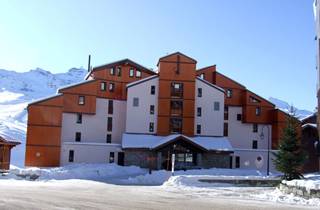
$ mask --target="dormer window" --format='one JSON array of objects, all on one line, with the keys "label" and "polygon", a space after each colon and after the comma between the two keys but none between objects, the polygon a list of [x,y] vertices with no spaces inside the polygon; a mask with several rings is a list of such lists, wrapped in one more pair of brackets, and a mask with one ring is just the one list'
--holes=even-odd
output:
[{"label": "dormer window", "polygon": [[250,96],[249,99],[250,97],[250,102],[255,103],[260,103],[260,100],[259,100],[254,97]]},{"label": "dormer window", "polygon": [[114,75],[115,74],[115,70],[113,66],[110,70],[110,75]]},{"label": "dormer window", "polygon": [[227,98],[231,98],[232,96],[232,89],[227,89],[226,92]]},{"label": "dormer window", "polygon": [[203,79],[204,79],[205,76],[203,72],[201,75],[200,73],[200,78]]},{"label": "dormer window", "polygon": [[118,67],[117,70],[117,76],[121,76],[121,67]]},{"label": "dormer window", "polygon": [[136,70],[136,77],[139,78],[141,77],[141,71],[140,70]]},{"label": "dormer window", "polygon": [[129,73],[129,77],[134,77],[134,69],[132,68],[130,68]]}]

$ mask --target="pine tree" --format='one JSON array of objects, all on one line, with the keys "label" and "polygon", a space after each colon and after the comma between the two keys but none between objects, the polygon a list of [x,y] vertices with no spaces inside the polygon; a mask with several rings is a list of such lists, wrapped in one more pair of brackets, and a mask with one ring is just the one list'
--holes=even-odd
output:
[{"label": "pine tree", "polygon": [[277,158],[273,160],[276,167],[276,169],[284,174],[283,178],[286,180],[298,179],[303,178],[303,176],[300,171],[301,167],[306,159],[306,154],[302,149],[300,144],[301,140],[298,132],[298,128],[299,124],[296,119],[294,113],[293,109],[291,107],[291,112],[287,120],[286,126],[283,130],[282,135],[280,139],[279,151],[273,155]]}]

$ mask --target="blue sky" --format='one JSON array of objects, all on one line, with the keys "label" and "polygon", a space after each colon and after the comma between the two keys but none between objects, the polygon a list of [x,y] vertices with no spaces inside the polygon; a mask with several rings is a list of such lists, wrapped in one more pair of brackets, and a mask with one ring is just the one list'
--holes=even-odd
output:
[{"label": "blue sky", "polygon": [[61,1],[57,0],[53,1],[24,1],[4,0],[0,2],[0,68],[21,71],[25,71],[39,67],[55,72],[64,72],[73,67],[87,66],[87,55],[92,54],[92,65],[99,65],[124,58],[130,58],[143,65],[155,69],[159,57],[173,52],[180,51],[198,60],[198,68],[216,63],[218,71],[242,83],[249,89],[266,98],[272,96],[289,102],[298,107],[313,110],[316,105],[315,35],[312,0],[210,0],[206,1],[178,0],[174,1],[166,0],[152,1],[148,0],[86,1],[75,0]]}]

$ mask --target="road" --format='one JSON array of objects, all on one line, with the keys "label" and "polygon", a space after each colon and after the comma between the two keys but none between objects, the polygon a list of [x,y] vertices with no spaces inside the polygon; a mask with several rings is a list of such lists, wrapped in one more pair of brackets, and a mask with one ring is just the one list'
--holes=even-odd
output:
[{"label": "road", "polygon": [[160,186],[122,186],[90,181],[73,180],[63,181],[35,182],[27,181],[5,180],[0,180],[0,188],[1,192],[0,201],[0,209],[87,209],[140,209],[206,209],[229,210],[239,210],[246,209],[250,210],[257,209],[261,210],[268,209],[276,210],[281,209],[317,209],[320,207],[312,207],[282,204],[273,202],[244,200],[211,196],[203,196],[182,190],[169,190]]}]

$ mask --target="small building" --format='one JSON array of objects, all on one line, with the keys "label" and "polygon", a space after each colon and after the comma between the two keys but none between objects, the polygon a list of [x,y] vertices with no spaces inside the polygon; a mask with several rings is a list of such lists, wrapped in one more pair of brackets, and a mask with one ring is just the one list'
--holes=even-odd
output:
[{"label": "small building", "polygon": [[319,160],[320,156],[319,151],[319,139],[317,125],[317,113],[315,113],[303,119],[302,120],[302,134],[301,143],[304,150],[306,151],[307,155],[307,159],[304,164],[303,167],[303,172],[306,173],[315,172],[320,170],[319,165]]},{"label": "small building", "polygon": [[15,146],[20,144],[20,142],[6,140],[5,138],[0,136],[0,171],[3,170],[8,170],[10,168],[10,164],[11,150]]}]

